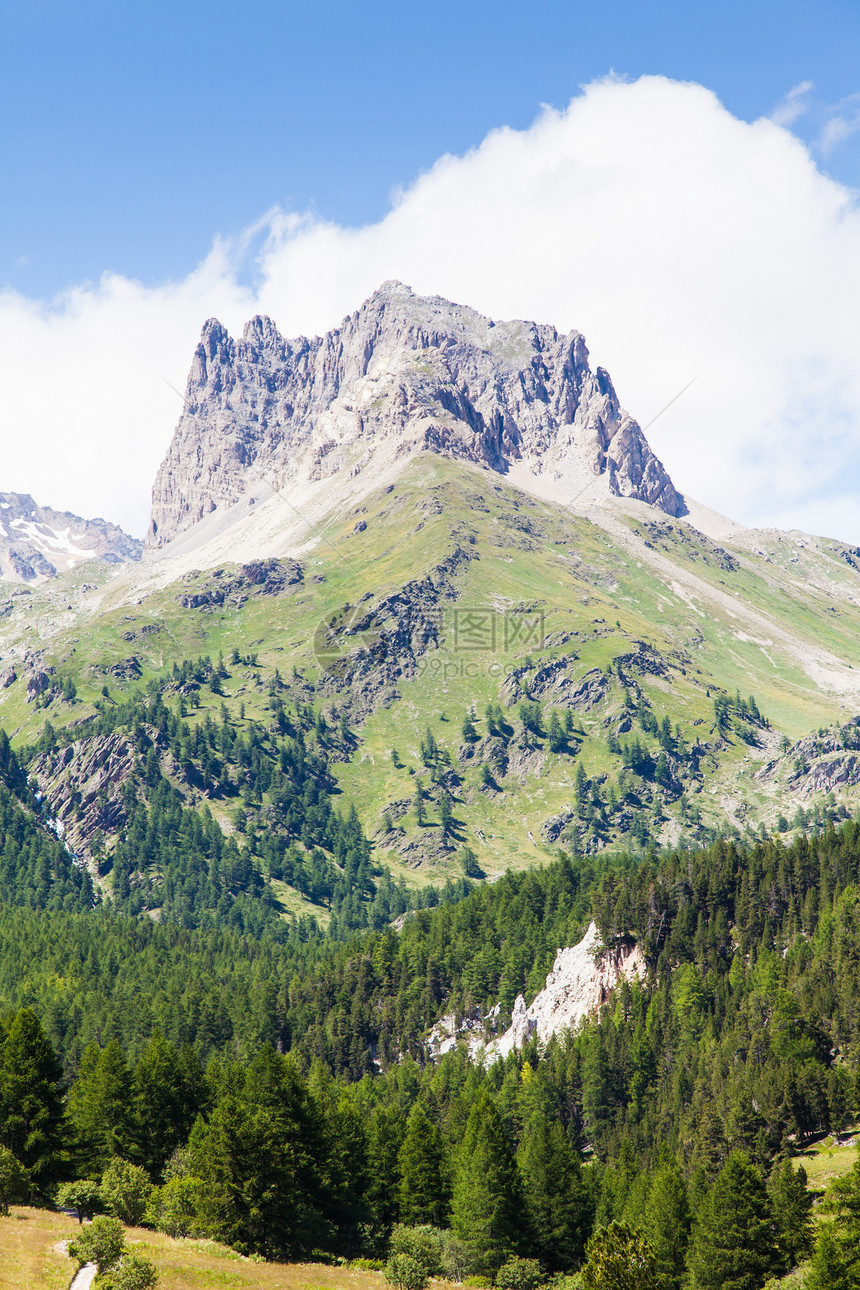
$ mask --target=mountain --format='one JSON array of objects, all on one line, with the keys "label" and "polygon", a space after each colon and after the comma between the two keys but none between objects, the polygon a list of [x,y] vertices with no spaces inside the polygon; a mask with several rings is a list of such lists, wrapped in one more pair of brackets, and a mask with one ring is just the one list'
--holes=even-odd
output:
[{"label": "mountain", "polygon": [[[433,1245],[432,1270],[513,1287],[540,1283],[537,1265],[505,1260],[515,1249],[549,1271],[568,1272],[617,1238],[640,1270],[653,1253],[665,1286],[723,1284],[709,1269],[725,1227],[744,1256],[751,1287],[795,1265],[811,1247],[810,1196],[788,1157],[857,1120],[860,1034],[860,780],[860,550],[823,537],[744,528],[681,497],[601,371],[590,373],[583,340],[528,323],[502,324],[389,283],[335,333],[316,341],[282,342],[270,323],[256,319],[237,343],[209,323],[194,361],[186,411],[157,483],[147,558],[115,568],[98,559],[9,591],[0,603],[0,1142],[28,1168],[20,1182],[50,1198],[62,1177],[128,1179],[131,1159],[160,1184],[146,1215],[171,1234],[215,1236],[247,1255],[383,1259],[399,1239]],[[827,1254],[853,1258],[858,1234],[841,1213]],[[506,1218],[492,1230],[487,1178],[503,1181]],[[750,1201],[751,1232],[735,1221],[735,1192]],[[396,1220],[454,1228],[393,1234]],[[860,1164],[835,1207],[860,1196]],[[35,1105],[44,1133],[23,1133]]]},{"label": "mountain", "polygon": [[36,585],[86,561],[100,559],[115,564],[140,560],[144,544],[125,533],[121,528],[100,518],[87,520],[73,514],[38,505],[29,494],[0,493],[0,581]]},{"label": "mountain", "polygon": [[[343,930],[394,917],[446,884],[545,863],[560,850],[578,854],[819,829],[860,806],[860,552],[830,539],[743,528],[681,497],[635,423],[620,411],[608,375],[589,372],[583,338],[531,323],[493,324],[472,311],[389,284],[322,341],[285,342],[269,323],[253,322],[239,343],[208,323],[193,363],[186,410],[156,484],[148,556],[116,573],[94,564],[10,596],[0,607],[0,717],[42,793],[45,807],[101,890],[129,908],[194,922],[219,905],[222,878],[210,874],[211,846],[229,853],[231,919],[268,921],[286,912]],[[144,841],[168,813],[176,812],[186,844],[181,874],[175,848]]]},{"label": "mountain", "polygon": [[247,324],[241,340],[235,342],[215,319],[207,321],[194,357],[185,395],[185,411],[155,482],[147,549],[160,550],[216,512],[233,511],[233,518],[277,489],[299,497],[316,483],[361,475],[369,486],[387,468],[424,450],[518,478],[524,487],[536,479],[563,491],[565,501],[577,494],[635,497],[673,516],[684,513],[684,503],[634,420],[621,409],[609,375],[602,367],[592,373],[583,336],[575,331],[563,337],[553,327],[527,322],[498,322],[438,297],[421,297],[399,282],[387,282],[339,328],[314,339],[285,340],[268,317],[256,317]]}]

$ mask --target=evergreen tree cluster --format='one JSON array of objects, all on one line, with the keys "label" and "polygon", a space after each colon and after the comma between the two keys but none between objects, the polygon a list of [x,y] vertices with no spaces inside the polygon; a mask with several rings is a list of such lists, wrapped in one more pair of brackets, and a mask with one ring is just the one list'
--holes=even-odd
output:
[{"label": "evergreen tree cluster", "polygon": [[[757,1290],[813,1253],[809,1286],[856,1286],[860,1204],[860,1161],[829,1190],[829,1220],[815,1242],[805,1173],[784,1155],[765,1172],[740,1148],[731,1150],[720,1164],[685,1171],[664,1145],[649,1163],[636,1161],[628,1142],[610,1162],[582,1156],[557,1095],[552,1064],[535,1046],[483,1071],[458,1051],[422,1068],[410,1060],[356,1082],[337,1080],[318,1060],[307,1067],[265,1045],[245,1062],[222,1058],[203,1066],[193,1049],[177,1050],[156,1033],[132,1065],[115,1042],[88,1048],[65,1097],[60,1064],[34,1013],[24,1008],[4,1027],[0,1041],[0,1200],[58,1198],[133,1223],[146,1222],[172,1235],[211,1235],[243,1252],[284,1259],[356,1256],[410,1258],[429,1274],[494,1277],[501,1290],[514,1290],[580,1268],[583,1286],[683,1290]],[[410,1284],[409,1267],[396,1265],[393,1279]]]}]

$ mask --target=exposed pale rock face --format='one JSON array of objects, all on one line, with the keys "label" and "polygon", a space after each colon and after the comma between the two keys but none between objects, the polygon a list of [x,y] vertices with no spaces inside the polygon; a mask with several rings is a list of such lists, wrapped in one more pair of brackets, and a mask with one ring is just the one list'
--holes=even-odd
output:
[{"label": "exposed pale rock face", "polygon": [[346,468],[353,474],[370,467],[375,459],[431,450],[505,473],[515,464],[559,482],[572,499],[597,478],[607,493],[643,500],[674,516],[684,513],[684,503],[635,421],[622,411],[608,374],[601,367],[592,373],[583,336],[575,331],[563,337],[553,327],[520,321],[497,323],[469,309],[436,297],[418,297],[400,283],[388,282],[338,328],[321,337],[285,340],[268,317],[254,317],[236,342],[215,319],[206,322],[188,380],[185,411],[155,482],[148,547],[159,549],[211,513],[301,482],[325,479]]},{"label": "exposed pale rock face", "polygon": [[601,937],[593,921],[581,941],[575,946],[558,950],[554,964],[544,987],[529,1006],[521,994],[515,999],[510,1029],[492,1039],[499,1005],[483,1016],[479,1008],[472,1017],[458,1021],[453,1013],[442,1017],[427,1036],[427,1048],[434,1058],[464,1044],[473,1060],[481,1056],[488,1062],[503,1058],[535,1036],[543,1042],[573,1026],[600,1008],[621,980],[645,979],[646,965],[641,950],[635,945],[601,949]]},{"label": "exposed pale rock face", "polygon": [[488,1046],[488,1056],[505,1057],[513,1050],[521,1047],[535,1034],[543,1042],[562,1032],[598,1010],[622,979],[645,978],[646,966],[641,950],[635,945],[600,950],[601,939],[596,924],[591,922],[582,941],[575,946],[559,950],[544,988],[528,1007],[522,995],[518,996],[512,1012],[512,1023],[507,1032]]},{"label": "exposed pale rock face", "polygon": [[68,512],[60,512],[38,505],[29,494],[0,493],[0,581],[38,584],[87,560],[100,559],[115,563],[140,560],[144,544],[124,533],[119,527],[100,518],[87,520]]}]

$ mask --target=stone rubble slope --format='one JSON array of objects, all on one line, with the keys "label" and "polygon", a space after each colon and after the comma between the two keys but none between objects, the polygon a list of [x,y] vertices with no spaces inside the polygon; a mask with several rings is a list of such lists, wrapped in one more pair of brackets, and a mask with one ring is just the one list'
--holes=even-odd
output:
[{"label": "stone rubble slope", "polygon": [[491,1027],[498,1008],[491,1011],[486,1018],[466,1019],[456,1028],[453,1015],[440,1019],[428,1038],[428,1046],[433,1056],[440,1056],[464,1042],[473,1058],[482,1054],[487,1062],[503,1059],[535,1036],[543,1042],[572,1028],[599,1009],[622,980],[644,979],[646,972],[645,960],[637,944],[603,949],[597,925],[592,921],[581,941],[575,946],[559,949],[552,969],[543,988],[528,1006],[521,994],[517,996],[512,1013],[511,1025],[505,1033],[487,1043],[487,1028]]},{"label": "stone rubble slope", "polygon": [[205,323],[189,376],[183,414],[154,485],[148,550],[157,553],[214,513],[236,510],[235,519],[274,490],[298,497],[309,483],[365,474],[368,490],[391,461],[430,451],[505,474],[513,469],[553,481],[570,500],[599,481],[601,495],[637,498],[675,517],[684,513],[684,502],[635,421],[621,407],[607,371],[590,368],[584,339],[576,330],[563,337],[554,327],[521,321],[497,322],[438,297],[421,297],[399,282],[387,282],[338,328],[321,337],[286,340],[268,317],[255,317],[235,341],[214,318]]}]

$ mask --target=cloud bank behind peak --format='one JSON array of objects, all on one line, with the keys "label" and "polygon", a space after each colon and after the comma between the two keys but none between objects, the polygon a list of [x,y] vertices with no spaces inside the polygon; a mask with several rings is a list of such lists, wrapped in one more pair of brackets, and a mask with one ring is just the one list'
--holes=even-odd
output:
[{"label": "cloud bank behind peak", "polygon": [[524,317],[584,332],[594,361],[608,367],[624,406],[645,426],[697,373],[697,381],[647,431],[677,485],[702,501],[747,523],[795,526],[860,541],[860,215],[855,194],[822,174],[805,145],[774,119],[740,122],[704,87],[648,76],[630,84],[609,78],[587,86],[564,111],[546,109],[525,132],[500,127],[463,157],[445,156],[394,199],[384,220],[361,228],[339,227],[308,216],[272,210],[240,240],[217,240],[196,270],[182,281],[149,287],[111,273],[45,304],[10,293],[0,296],[0,392],[5,446],[2,486],[84,514],[104,514],[140,534],[146,525],[151,483],[181,410],[179,397],[202,321],[216,315],[234,334],[254,312],[268,313],[286,335],[319,333],[335,325],[386,279],[399,278],[421,293],[442,295],[498,318]]}]

